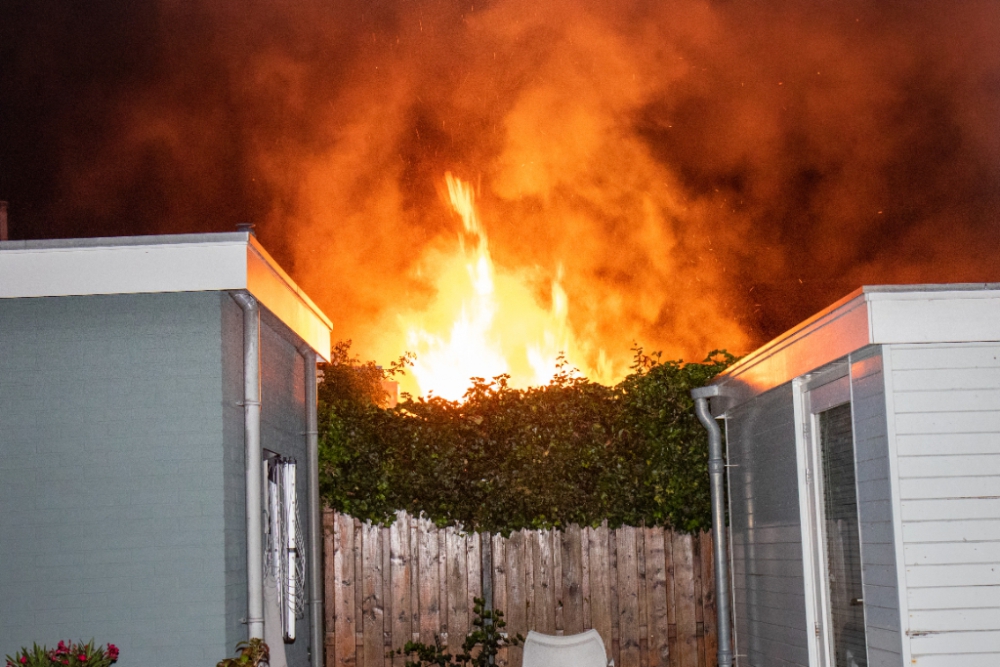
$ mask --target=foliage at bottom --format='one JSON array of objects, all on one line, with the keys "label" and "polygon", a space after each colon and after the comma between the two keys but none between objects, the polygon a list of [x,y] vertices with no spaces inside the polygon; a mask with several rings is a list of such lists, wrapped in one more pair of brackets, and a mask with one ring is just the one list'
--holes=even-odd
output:
[{"label": "foliage at bottom", "polygon": [[96,646],[93,639],[89,642],[59,641],[57,647],[52,649],[34,644],[31,650],[23,647],[14,656],[6,655],[6,667],[108,667],[118,660],[119,649],[113,644]]},{"label": "foliage at bottom", "polygon": [[415,656],[415,660],[406,660],[405,667],[441,667],[452,666],[475,667],[487,667],[493,665],[500,648],[522,645],[524,638],[519,634],[512,638],[507,636],[502,629],[507,625],[500,610],[485,610],[485,601],[480,598],[474,598],[474,608],[473,631],[469,633],[463,643],[461,653],[450,654],[437,636],[433,645],[417,642],[407,642],[403,649],[396,650],[395,655]]},{"label": "foliage at bottom", "polygon": [[236,646],[237,652],[237,656],[232,658],[227,658],[217,663],[217,667],[258,667],[269,664],[269,647],[261,638],[254,638],[244,642],[239,642]]}]

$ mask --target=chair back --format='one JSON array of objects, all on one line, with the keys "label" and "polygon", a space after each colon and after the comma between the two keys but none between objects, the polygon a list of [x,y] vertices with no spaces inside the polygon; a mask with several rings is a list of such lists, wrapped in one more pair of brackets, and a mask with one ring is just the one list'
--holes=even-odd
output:
[{"label": "chair back", "polygon": [[603,642],[599,633],[592,629],[579,634],[564,636],[555,636],[529,631],[523,647],[523,667],[607,667],[608,661]]}]

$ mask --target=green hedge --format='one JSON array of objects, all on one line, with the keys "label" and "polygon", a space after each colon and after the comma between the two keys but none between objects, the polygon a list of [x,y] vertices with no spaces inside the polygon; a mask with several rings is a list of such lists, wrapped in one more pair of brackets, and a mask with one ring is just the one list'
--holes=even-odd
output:
[{"label": "green hedge", "polygon": [[435,398],[404,401],[394,409],[379,408],[379,381],[403,369],[405,358],[387,371],[351,358],[348,342],[338,344],[333,364],[326,365],[320,391],[321,490],[325,501],[334,509],[361,519],[384,523],[393,520],[396,509],[425,515],[439,525],[462,525],[467,529],[505,533],[524,528],[562,527],[569,524],[662,525],[689,532],[710,527],[706,434],[693,413],[690,389],[703,385],[735,360],[726,352],[714,352],[702,363],[664,362],[637,349],[632,373],[614,387],[603,386],[574,375],[565,367],[548,385],[521,390],[510,388],[504,376],[489,381],[477,379],[462,403]]}]

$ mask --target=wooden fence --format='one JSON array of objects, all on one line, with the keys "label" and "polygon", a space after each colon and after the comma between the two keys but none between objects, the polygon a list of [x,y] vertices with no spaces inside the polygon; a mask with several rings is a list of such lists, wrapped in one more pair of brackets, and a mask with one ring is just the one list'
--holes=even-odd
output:
[{"label": "wooden fence", "polygon": [[[596,627],[617,667],[710,667],[716,664],[716,620],[711,534],[683,535],[659,528],[583,528],[572,526],[563,531],[519,531],[507,538],[491,536],[488,552],[494,607],[504,612],[510,635],[535,630],[550,634],[571,634]],[[473,598],[483,596],[483,535],[436,528],[429,522],[401,513],[390,527],[378,527],[329,511],[325,515],[326,667],[395,667],[404,664],[401,657],[386,658],[388,653],[413,639],[432,644],[436,635],[451,648],[459,648],[471,626]],[[521,667],[521,648],[510,648],[497,657],[500,667]]]}]

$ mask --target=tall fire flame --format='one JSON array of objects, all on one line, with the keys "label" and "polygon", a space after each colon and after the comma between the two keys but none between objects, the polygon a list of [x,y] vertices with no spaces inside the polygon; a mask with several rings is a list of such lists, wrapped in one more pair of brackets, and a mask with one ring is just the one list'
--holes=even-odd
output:
[{"label": "tall fire flame", "polygon": [[568,321],[569,299],[561,284],[562,266],[551,281],[550,304],[541,305],[530,287],[531,279],[522,271],[498,271],[491,256],[488,236],[476,211],[474,187],[449,173],[444,178],[450,206],[462,221],[456,250],[450,255],[435,254],[428,258],[429,269],[438,271],[436,298],[429,308],[412,316],[406,324],[408,349],[416,353],[416,360],[412,370],[419,392],[454,400],[461,399],[474,376],[487,379],[508,374],[510,386],[521,387],[546,384],[557,373],[560,354],[565,354],[567,362],[597,381],[609,382],[614,379],[611,365],[600,350],[598,366],[588,366],[580,356]]}]

